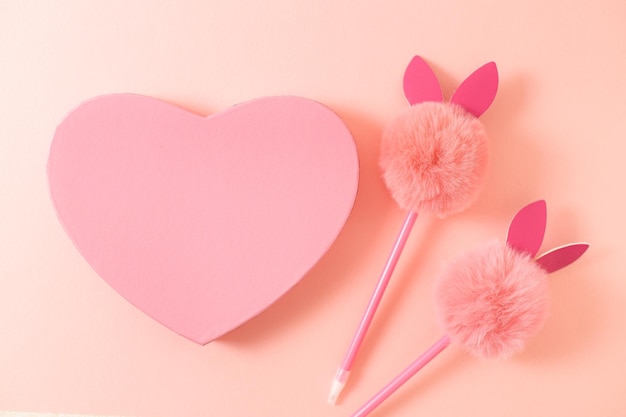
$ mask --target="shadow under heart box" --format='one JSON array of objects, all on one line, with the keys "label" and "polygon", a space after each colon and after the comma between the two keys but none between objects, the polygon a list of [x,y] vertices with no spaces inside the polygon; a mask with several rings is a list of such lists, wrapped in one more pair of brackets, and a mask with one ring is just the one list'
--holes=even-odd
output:
[{"label": "shadow under heart box", "polygon": [[202,345],[229,332],[263,311],[303,278],[332,245],[352,210],[358,188],[359,166],[355,142],[341,118],[321,103],[295,96],[266,97],[246,102],[206,118],[155,98],[130,94],[113,94],[93,98],[76,107],[58,126],[51,145],[48,163],[50,193],[60,221],[78,250],[99,276],[136,307],[175,332]]}]

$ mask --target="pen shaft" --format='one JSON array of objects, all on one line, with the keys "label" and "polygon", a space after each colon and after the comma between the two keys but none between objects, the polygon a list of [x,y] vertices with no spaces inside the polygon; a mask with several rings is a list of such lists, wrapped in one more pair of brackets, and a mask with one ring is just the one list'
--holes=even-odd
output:
[{"label": "pen shaft", "polygon": [[450,344],[450,340],[448,336],[444,336],[434,344],[415,361],[410,365],[358,410],[352,417],[364,417],[368,415],[392,394],[405,383]]},{"label": "pen shaft", "polygon": [[404,223],[380,277],[355,334],[341,367],[345,371],[349,372],[367,331],[370,325],[395,268],[418,215],[416,212],[410,211],[406,217]]}]

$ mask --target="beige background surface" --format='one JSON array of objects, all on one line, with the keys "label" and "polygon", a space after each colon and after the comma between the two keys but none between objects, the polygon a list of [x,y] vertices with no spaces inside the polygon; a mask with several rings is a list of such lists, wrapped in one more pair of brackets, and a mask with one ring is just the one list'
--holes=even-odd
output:
[{"label": "beige background surface", "polygon": [[[584,239],[592,248],[578,263],[552,276],[553,311],[547,325],[524,353],[506,362],[481,362],[452,347],[378,409],[375,416],[623,416],[626,409],[626,301],[624,194],[626,135],[626,3],[620,0],[436,1],[373,1],[214,0],[202,2],[146,1],[0,1],[0,406],[7,410],[143,416],[258,416],[289,417],[348,416],[439,336],[432,307],[432,283],[442,262],[487,239],[504,236],[510,217],[524,204],[543,197],[548,201],[549,219],[544,248]],[[49,200],[45,170],[48,148],[56,125],[76,104],[96,94],[130,92],[154,96],[206,115],[252,98],[280,94],[300,95],[321,101],[339,113],[353,132],[361,157],[361,181],[355,209],[337,243],[306,278],[268,311],[216,342],[202,348],[176,335],[136,310],[95,275],[64,234]],[[444,221],[420,218],[359,357],[350,383],[336,408],[324,404],[329,386],[404,216],[387,194],[376,167],[380,132],[406,106],[400,85],[404,68],[414,54],[424,55],[441,80],[446,96],[474,69],[492,59],[499,65],[501,87],[493,105],[482,118],[491,137],[493,157],[486,188],[473,209]]]}]

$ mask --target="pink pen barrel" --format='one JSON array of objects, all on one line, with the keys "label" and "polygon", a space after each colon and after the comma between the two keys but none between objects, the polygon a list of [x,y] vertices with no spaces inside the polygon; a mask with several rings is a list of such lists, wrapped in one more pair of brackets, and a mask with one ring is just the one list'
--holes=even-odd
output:
[{"label": "pink pen barrel", "polygon": [[363,417],[368,415],[427,364],[446,348],[450,343],[448,336],[444,336],[433,345],[408,367],[382,389],[357,411],[352,417]]},{"label": "pink pen barrel", "polygon": [[334,404],[347,380],[356,356],[363,342],[366,333],[371,323],[402,252],[404,248],[418,215],[415,211],[410,211],[405,219],[403,225],[375,288],[345,357],[335,376],[329,397],[329,403]]},{"label": "pink pen barrel", "polygon": [[417,213],[410,211],[406,218],[383,270],[356,332],[347,354],[342,364],[342,369],[349,371],[350,370],[367,331],[373,319],[373,317],[380,303],[387,286],[394,271],[417,217]]}]

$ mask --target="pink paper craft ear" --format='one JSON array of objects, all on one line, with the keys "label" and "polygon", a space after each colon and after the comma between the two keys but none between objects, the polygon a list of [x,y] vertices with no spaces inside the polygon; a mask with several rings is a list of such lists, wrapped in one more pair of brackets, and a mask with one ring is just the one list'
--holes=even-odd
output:
[{"label": "pink paper craft ear", "polygon": [[545,200],[539,200],[528,205],[521,209],[515,216],[510,225],[508,232],[506,241],[512,248],[522,252],[528,253],[532,258],[536,255],[540,248],[544,237],[546,227],[547,213],[546,204]]},{"label": "pink paper craft ear", "polygon": [[476,117],[480,117],[489,107],[495,98],[498,86],[498,72],[495,62],[489,62],[478,69],[465,79],[455,92],[449,102],[460,105]]},{"label": "pink paper craft ear", "polygon": [[419,56],[415,56],[411,61],[405,71],[403,82],[403,87],[406,98],[411,105],[429,101],[438,102],[443,102],[443,94],[439,83],[433,71],[423,59]]},{"label": "pink paper craft ear", "polygon": [[[543,240],[546,228],[547,214],[546,204],[545,200],[539,200],[522,208],[515,216],[510,225],[506,241],[510,247],[520,252],[529,254],[531,258],[536,256]],[[549,273],[559,270],[572,263],[582,256],[587,249],[589,245],[585,243],[572,243],[555,248],[546,252],[534,260],[541,268]]]},{"label": "pink paper craft ear", "polygon": [[587,243],[573,243],[558,247],[546,252],[535,260],[538,265],[549,273],[552,273],[565,267],[577,260],[579,258],[585,253],[589,246]]}]

